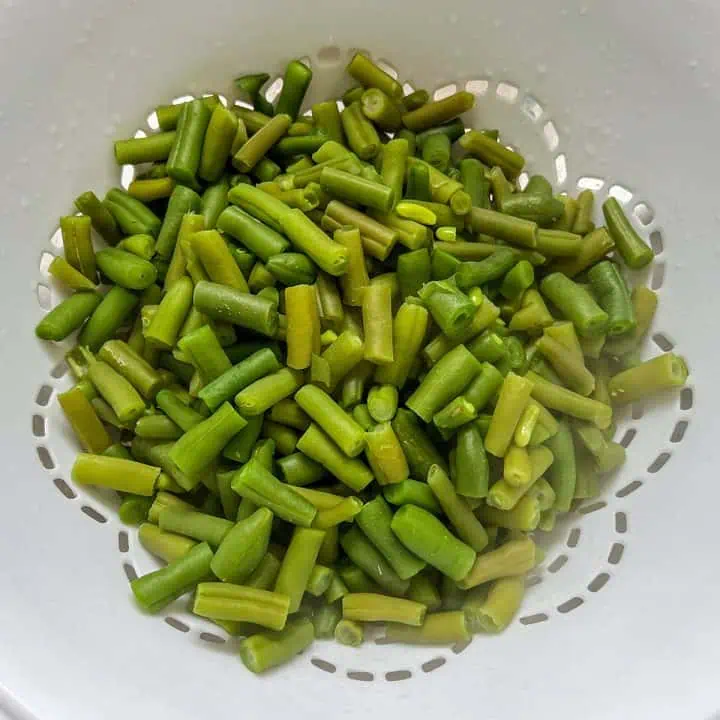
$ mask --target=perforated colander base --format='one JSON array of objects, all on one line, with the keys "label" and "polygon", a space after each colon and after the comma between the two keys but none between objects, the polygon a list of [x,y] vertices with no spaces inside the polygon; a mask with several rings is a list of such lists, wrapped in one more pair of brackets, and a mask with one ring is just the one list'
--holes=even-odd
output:
[{"label": "perforated colander base", "polygon": [[[619,572],[632,572],[632,519],[627,500],[646,484],[662,481],[662,473],[685,434],[692,417],[695,389],[690,385],[679,394],[632,406],[618,421],[617,439],[628,451],[628,462],[616,473],[603,479],[601,497],[560,518],[553,533],[538,533],[538,540],[547,552],[546,559],[528,578],[526,599],[511,632],[530,633],[538,624],[567,622],[569,614],[582,612],[583,605],[592,602],[620,602],[612,593],[613,579]],[[551,111],[531,90],[490,75],[435,87],[433,97],[438,100],[463,88],[477,95],[471,125],[501,128],[503,139],[523,150],[529,172],[539,172],[553,180],[557,191],[594,190],[597,208],[607,196],[614,196],[625,207],[638,232],[651,244],[657,258],[650,268],[632,279],[647,284],[662,297],[668,281],[668,250],[661,223],[650,200],[627,180],[592,174],[592,168],[576,168],[563,147],[564,128],[557,126]],[[35,408],[30,426],[41,473],[47,478],[48,493],[54,490],[79,508],[78,521],[93,520],[102,536],[99,541],[114,544],[116,552],[107,556],[129,580],[157,568],[157,562],[138,543],[135,529],[123,526],[116,515],[117,499],[113,494],[73,485],[68,478],[73,459],[79,449],[56,401],[56,395],[72,384],[65,363],[61,362],[49,368],[47,376],[34,391]],[[359,650],[319,640],[295,662],[309,663],[327,676],[341,676],[361,682],[383,681],[394,682],[420,677],[472,655],[493,639],[477,635],[472,642],[447,649],[410,648],[384,644],[381,626],[368,632],[369,641]],[[189,613],[186,599],[180,599],[157,620],[210,650],[233,651],[237,641],[213,624]],[[310,101],[337,95],[347,86],[342,70],[349,54],[336,47],[324,47],[312,58],[303,58],[315,71]],[[49,264],[63,247],[57,231],[40,257],[37,302],[46,312],[62,298],[62,291],[48,275]],[[646,358],[675,348],[671,327],[664,328],[660,311],[643,350]],[[158,129],[153,112],[135,135],[140,136]],[[273,100],[283,86],[279,75],[269,84],[268,99]],[[121,184],[126,188],[133,177],[133,167],[125,166],[121,173]],[[387,60],[376,58],[377,63],[396,78],[398,72]],[[653,425],[643,424],[643,416],[652,413]],[[528,180],[527,172],[518,179],[522,187]],[[179,103],[194,96],[188,95],[173,99]],[[126,602],[128,598],[116,597],[115,602]]]}]

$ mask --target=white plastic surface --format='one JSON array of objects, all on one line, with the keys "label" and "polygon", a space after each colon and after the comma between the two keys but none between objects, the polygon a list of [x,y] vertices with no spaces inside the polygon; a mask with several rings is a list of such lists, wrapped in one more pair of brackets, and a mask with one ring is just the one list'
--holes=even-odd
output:
[{"label": "white plastic surface", "polygon": [[[62,0],[52,3],[6,1],[0,13],[0,153],[2,320],[2,407],[0,414],[4,477],[0,514],[0,716],[20,720],[94,720],[228,718],[390,718],[402,713],[419,718],[577,720],[707,720],[720,710],[720,575],[717,571],[718,437],[717,327],[720,215],[717,198],[720,45],[720,5],[707,0],[666,3],[610,0],[583,3],[455,0],[448,4],[403,0],[280,2]],[[70,211],[72,198],[89,187],[100,191],[117,181],[110,140],[135,133],[156,103],[212,90],[230,94],[232,77],[246,70],[280,71],[290,57],[310,57],[316,98],[344,88],[341,71],[352,47],[363,47],[399,70],[402,80],[433,90],[455,83],[479,92],[475,123],[502,128],[504,138],[526,151],[531,168],[563,181],[558,186],[574,192],[579,182],[621,196],[646,224],[637,224],[659,253],[653,272],[662,302],[645,353],[672,344],[691,366],[689,390],[644,408],[644,418],[624,420],[617,437],[634,428],[625,468],[606,483],[599,502],[565,519],[551,537],[538,584],[530,589],[519,620],[501,637],[478,637],[462,651],[367,644],[360,651],[320,641],[284,670],[259,679],[246,672],[221,631],[185,613],[183,601],[158,617],[143,616],[132,604],[125,572],[145,572],[154,566],[102,496],[54,481],[67,480],[75,447],[59,415],[55,394],[69,383],[57,366],[61,354],[35,340],[31,329],[57,295],[45,272],[57,217]]]}]

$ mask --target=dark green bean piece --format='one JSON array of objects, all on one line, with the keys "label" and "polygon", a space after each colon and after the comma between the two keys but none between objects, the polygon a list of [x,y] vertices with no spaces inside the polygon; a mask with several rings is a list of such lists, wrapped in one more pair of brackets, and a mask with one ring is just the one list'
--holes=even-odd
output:
[{"label": "dark green bean piece", "polygon": [[196,175],[200,164],[204,138],[211,116],[211,112],[205,103],[198,98],[184,105],[178,121],[176,138],[167,162],[167,171],[169,176],[176,180],[179,184],[191,187],[197,187]]},{"label": "dark green bean piece", "polygon": [[283,86],[275,108],[276,114],[286,114],[290,116],[292,120],[296,119],[299,113],[306,93],[312,79],[312,71],[309,67],[298,60],[294,60],[289,63],[286,68],[283,80]]},{"label": "dark green bean piece", "polygon": [[145,575],[131,582],[131,589],[137,601],[142,608],[150,612],[157,612],[174,600],[189,591],[210,575],[210,566],[213,556],[210,546],[206,543],[200,543],[192,548],[184,555],[173,561],[165,567]]},{"label": "dark green bean piece", "polygon": [[171,196],[155,247],[156,252],[162,257],[169,258],[173,253],[183,219],[186,214],[199,211],[201,206],[201,198],[195,191],[188,187],[178,185]]},{"label": "dark green bean piece", "polygon": [[166,160],[175,141],[176,131],[154,133],[144,137],[138,137],[114,142],[114,151],[116,162],[120,165],[129,164],[133,165]]},{"label": "dark green bean piece", "polygon": [[156,238],[161,228],[162,223],[156,214],[141,202],[137,200],[121,189],[113,188],[106,194],[103,204],[110,212],[121,230],[125,235],[142,234],[149,234]]},{"label": "dark green bean piece", "polygon": [[337,103],[333,100],[317,103],[312,106],[312,116],[315,122],[316,127],[329,138],[341,144],[345,144],[345,139]]},{"label": "dark green bean piece", "polygon": [[201,179],[211,183],[217,181],[223,172],[231,152],[232,146],[236,136],[238,127],[238,119],[236,115],[220,103],[212,112],[204,137],[198,172]]},{"label": "dark green bean piece", "polygon": [[251,457],[253,449],[255,446],[261,433],[264,419],[262,414],[255,416],[248,417],[246,427],[237,434],[226,446],[223,451],[223,457],[239,463],[246,463]]},{"label": "dark green bean piece", "polygon": [[597,303],[589,292],[562,273],[556,272],[545,277],[540,285],[541,291],[574,325],[580,335],[584,337],[591,337],[605,332],[608,321],[608,315]]},{"label": "dark green bean piece", "polygon": [[323,188],[334,196],[372,208],[382,212],[390,212],[396,200],[393,188],[382,184],[366,180],[353,174],[332,168],[323,168],[320,178],[320,183]]},{"label": "dark green bean piece", "polygon": [[421,145],[421,156],[424,161],[441,172],[446,172],[450,163],[451,147],[451,141],[447,135],[441,133],[437,133],[427,137]]},{"label": "dark green bean piece", "polygon": [[616,248],[626,265],[633,270],[637,270],[643,268],[653,260],[654,254],[652,250],[639,236],[633,228],[618,201],[611,196],[603,204],[603,212],[609,233],[613,240]]},{"label": "dark green bean piece", "polygon": [[445,280],[452,277],[461,266],[461,261],[448,253],[440,249],[435,245],[432,253],[431,272],[433,280]]},{"label": "dark green bean piece", "polygon": [[219,218],[221,214],[228,206],[227,193],[229,190],[229,182],[226,176],[222,176],[215,184],[209,186],[204,192],[201,198],[201,211],[203,218],[204,229],[208,230],[215,229]]},{"label": "dark green bean piece", "polygon": [[490,167],[496,166],[501,168],[506,177],[511,180],[515,180],[524,167],[525,159],[518,153],[509,149],[496,140],[478,131],[472,130],[461,137],[459,143],[464,150]]},{"label": "dark green bean piece", "polygon": [[341,116],[342,125],[350,148],[362,160],[372,160],[378,153],[381,146],[381,142],[375,127],[363,114],[360,102],[354,102],[342,111]]},{"label": "dark green bean piece", "polygon": [[377,88],[381,90],[396,101],[401,101],[403,96],[403,90],[401,84],[378,66],[369,58],[365,55],[361,53],[356,53],[346,68],[349,75],[363,86]]},{"label": "dark green bean piece", "polygon": [[298,253],[282,253],[272,257],[266,262],[265,266],[270,273],[280,282],[287,286],[302,284],[312,284],[315,280],[317,273],[316,266],[304,254]]},{"label": "dark green bean piece", "polygon": [[121,237],[120,231],[112,214],[108,209],[92,191],[86,191],[77,197],[74,202],[78,210],[85,215],[89,216],[93,227],[109,245],[115,245],[120,241]]},{"label": "dark green bean piece", "polygon": [[588,275],[594,295],[597,299],[599,304],[608,315],[607,334],[612,337],[633,331],[636,326],[635,316],[629,289],[617,266],[607,260],[599,263],[589,270]]},{"label": "dark green bean piece", "polygon": [[81,291],[74,294],[60,303],[48,313],[37,325],[35,329],[36,336],[44,340],[61,341],[81,326],[89,316],[95,312],[101,302],[101,296],[94,292]]},{"label": "dark green bean piece", "polygon": [[278,322],[278,313],[277,308],[271,301],[251,295],[223,285],[202,281],[195,286],[194,297],[194,304],[202,312],[214,319],[229,322],[255,331],[273,338],[277,334]]},{"label": "dark green bean piece", "polygon": [[251,672],[258,674],[289,661],[295,656],[307,648],[312,642],[314,638],[314,629],[312,623],[308,618],[301,618],[290,620],[281,632],[267,632],[253,635],[243,640],[240,645],[240,656],[243,663]]},{"label": "dark green bean piece", "polygon": [[107,248],[96,253],[96,259],[101,272],[116,285],[132,290],[143,290],[156,282],[157,272],[153,264],[133,254],[117,248]]},{"label": "dark green bean piece", "polygon": [[406,128],[416,132],[431,128],[453,120],[461,114],[470,110],[474,106],[475,98],[473,94],[465,91],[460,91],[448,97],[426,104],[415,110],[403,114],[402,119]]},{"label": "dark green bean piece", "polygon": [[139,299],[136,295],[121,287],[115,285],[101,300],[87,322],[78,339],[78,344],[87,347],[93,352],[97,352],[106,341],[112,338],[128,317],[138,303]]},{"label": "dark green bean piece", "polygon": [[363,114],[377,126],[383,130],[390,132],[394,132],[400,128],[402,124],[401,113],[400,109],[391,98],[378,88],[369,88],[362,94],[360,102]]},{"label": "dark green bean piece", "polygon": [[429,282],[431,278],[431,261],[429,252],[425,247],[421,249],[409,252],[403,253],[398,257],[397,266],[397,275],[400,287],[402,297],[416,296],[425,283]]},{"label": "dark green bean piece", "polygon": [[594,193],[590,190],[584,190],[577,196],[576,207],[576,213],[571,230],[575,233],[584,236],[594,229],[593,217],[594,213]]},{"label": "dark green bean piece", "polygon": [[440,515],[442,510],[429,486],[425,483],[409,479],[401,482],[388,485],[383,488],[383,493],[386,500],[394,505],[404,505],[409,504],[418,506],[436,515]]},{"label": "dark green bean piece", "polygon": [[439,328],[450,339],[459,339],[468,328],[476,312],[476,308],[473,302],[450,281],[432,281],[424,285],[419,291],[419,296],[428,309]]},{"label": "dark green bean piece", "polygon": [[262,87],[270,78],[269,74],[265,73],[257,73],[239,77],[234,80],[235,86],[249,97],[255,111],[257,111],[271,117],[274,113],[274,106],[265,97],[262,92]]},{"label": "dark green bean piece", "polygon": [[481,286],[491,281],[502,278],[518,262],[511,249],[500,247],[489,257],[480,261],[467,261],[461,264],[455,276],[459,288],[464,289]]},{"label": "dark green bean piece", "polygon": [[286,133],[292,121],[288,114],[278,114],[259,130],[246,142],[240,148],[233,157],[232,162],[233,166],[241,172],[246,173],[252,170],[255,166]]},{"label": "dark green bean piece", "polygon": [[444,460],[416,419],[412,412],[401,408],[397,412],[392,422],[392,426],[399,441],[407,460],[413,477],[425,478],[431,466],[435,464],[446,467]]}]

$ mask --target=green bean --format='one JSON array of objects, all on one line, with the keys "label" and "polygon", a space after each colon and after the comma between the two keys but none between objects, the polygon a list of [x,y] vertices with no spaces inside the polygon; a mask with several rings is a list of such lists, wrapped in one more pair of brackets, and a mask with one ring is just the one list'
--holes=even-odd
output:
[{"label": "green bean", "polygon": [[157,272],[153,264],[131,253],[118,248],[108,248],[97,252],[96,259],[102,273],[114,283],[131,290],[143,290],[155,283]]},{"label": "green bean", "polygon": [[133,165],[152,162],[163,161],[167,159],[175,142],[176,132],[169,131],[114,142],[114,155],[118,165],[129,164]]},{"label": "green bean", "polygon": [[478,555],[472,568],[467,576],[459,581],[459,586],[464,589],[469,589],[484,583],[501,578],[521,576],[534,567],[537,555],[537,549],[534,542],[529,538],[525,537],[517,540],[510,540],[497,549]]},{"label": "green bean", "polygon": [[489,257],[480,261],[466,261],[461,264],[455,276],[458,287],[464,290],[474,287],[484,285],[489,282],[504,277],[516,263],[515,254],[509,249],[500,247]]},{"label": "green bean", "polygon": [[162,223],[155,213],[138,200],[137,200],[121,189],[113,188],[106,194],[103,204],[111,213],[120,229],[125,235],[140,234],[149,234],[155,237],[158,235]]},{"label": "green bean", "polygon": [[[157,116],[159,126],[162,131],[167,131],[175,129],[177,125],[182,111],[189,102],[175,104],[158,106],[155,111]],[[220,102],[218,95],[209,95],[199,99],[208,107],[211,112]]]},{"label": "green bean", "polygon": [[488,543],[488,536],[482,525],[473,514],[465,500],[457,495],[447,474],[438,466],[432,466],[428,472],[427,481],[437,500],[461,540],[468,544],[471,548],[478,552],[484,549]]},{"label": "green bean", "polygon": [[156,405],[160,409],[184,431],[186,432],[204,420],[204,416],[187,406],[172,390],[164,389],[157,393],[155,400]]},{"label": "green bean", "polygon": [[[342,614],[339,603],[327,601],[327,603],[314,608],[312,621],[315,629],[315,637],[323,639],[333,638],[336,626],[342,618]],[[339,578],[335,577],[332,583],[341,582]],[[331,589],[334,587],[331,583]]]},{"label": "green bean", "polygon": [[417,250],[401,254],[398,258],[397,265],[397,274],[400,285],[401,293],[402,297],[416,296],[425,283],[429,282],[431,278],[431,260],[429,252],[425,247]]},{"label": "green bean", "polygon": [[[142,234],[129,236],[117,244],[117,249],[130,253],[146,261],[151,260],[155,252],[154,248],[155,240],[150,235]],[[153,265],[154,272],[158,272],[157,271]]]},{"label": "green bean", "polygon": [[488,433],[485,439],[485,447],[488,452],[497,457],[503,457],[507,451],[515,431],[518,422],[526,406],[534,384],[527,379],[510,372],[506,377],[501,388]]},{"label": "green bean", "polygon": [[414,163],[409,166],[407,173],[407,188],[405,196],[408,199],[428,202],[432,200],[432,196],[430,184],[430,171],[428,165],[424,164]]},{"label": "green bean", "polygon": [[150,612],[157,612],[204,580],[210,574],[210,565],[213,555],[212,551],[207,543],[200,543],[162,569],[147,574],[131,582],[131,588],[137,602],[144,609]]},{"label": "green bean", "polygon": [[168,157],[167,168],[168,175],[174,179],[181,185],[192,187],[197,185],[196,177],[200,164],[204,138],[211,118],[211,111],[203,101],[198,98],[184,105],[180,114],[177,125],[176,137]]},{"label": "green bean", "polygon": [[235,403],[245,416],[254,416],[262,414],[277,402],[292,395],[302,384],[302,373],[286,368],[282,368],[275,372],[264,376],[245,387],[235,396]]},{"label": "green bean", "polygon": [[453,120],[463,113],[472,109],[475,99],[471,92],[461,91],[441,100],[430,102],[412,111],[404,113],[402,117],[403,124],[409,129],[416,132],[431,128]]},{"label": "green bean", "polygon": [[466,602],[463,607],[464,613],[471,631],[476,632],[498,633],[505,629],[519,609],[524,594],[525,582],[522,577],[508,577],[495,580],[488,593],[484,588],[480,588],[470,593]]},{"label": "green bean", "polygon": [[429,487],[426,483],[408,479],[398,483],[387,485],[384,489],[384,496],[387,501],[394,505],[416,505],[433,514],[441,514],[441,509],[436,500],[434,495]]},{"label": "green bean", "polygon": [[617,404],[622,405],[637,401],[659,392],[683,386],[688,376],[688,370],[683,358],[673,353],[666,353],[623,371],[612,377],[608,387],[612,401]]},{"label": "green bean", "polygon": [[145,549],[152,554],[169,563],[187,554],[197,543],[193,540],[189,538],[160,530],[156,525],[148,522],[143,522],[138,529],[138,539]]},{"label": "green bean", "polygon": [[292,429],[269,420],[265,420],[263,426],[263,436],[272,440],[275,444],[277,451],[280,455],[290,455],[295,451],[299,435],[296,431]]},{"label": "green bean", "polygon": [[348,65],[346,69],[349,75],[364,87],[378,88],[397,102],[403,99],[403,90],[400,83],[374,63],[365,55],[361,53],[356,53]]},{"label": "green bean", "polygon": [[278,464],[284,480],[288,484],[294,486],[304,486],[312,484],[322,479],[325,475],[325,468],[321,465],[300,452],[296,452],[279,459]]},{"label": "green bean", "polygon": [[326,206],[326,216],[337,223],[339,227],[348,225],[356,227],[360,231],[363,243],[363,248],[366,253],[381,260],[386,259],[398,240],[399,234],[396,230],[386,227],[370,217],[334,199]]},{"label": "green bean", "polygon": [[306,618],[298,618],[288,622],[284,630],[277,632],[269,632],[254,635],[243,640],[240,644],[240,656],[243,663],[251,672],[258,674],[289,661],[296,655],[306,649],[312,642],[314,638],[314,630],[312,622]]},{"label": "green bean", "polygon": [[328,364],[330,375],[329,384],[325,383],[325,389],[331,393],[335,388],[357,365],[363,361],[365,345],[361,337],[352,330],[347,330],[341,333],[338,337],[322,354],[322,360]]},{"label": "green bean", "polygon": [[[463,397],[475,407],[476,411],[482,410],[490,401],[493,398],[503,382],[503,377],[499,371],[491,364],[493,358],[488,358],[488,353],[484,351],[481,354],[481,342],[475,342],[468,348],[477,359],[479,355],[489,359],[482,362],[480,371],[463,393]],[[495,337],[499,340],[496,335],[490,333],[489,338]],[[504,349],[502,357],[505,353]]]},{"label": "green bean", "polygon": [[572,224],[572,232],[582,235],[586,235],[594,230],[593,216],[594,212],[594,193],[590,190],[584,190],[577,196],[575,218]]},{"label": "green bean", "polygon": [[194,303],[197,309],[214,319],[229,322],[255,331],[273,338],[277,331],[278,317],[277,308],[272,302],[226,286],[201,280],[196,286],[194,292]]},{"label": "green bean", "polygon": [[320,182],[322,188],[334,196],[375,209],[381,212],[389,212],[395,204],[396,197],[393,188],[379,183],[373,182],[336,168],[326,167],[321,171]]},{"label": "green bean", "polygon": [[324,595],[330,586],[335,576],[335,572],[330,568],[320,564],[316,564],[313,568],[310,575],[306,591],[315,597],[320,597]]},{"label": "green bean", "polygon": [[418,602],[426,606],[428,611],[433,611],[441,608],[441,600],[440,595],[435,586],[434,579],[427,570],[411,578],[408,594],[408,599]]},{"label": "green bean", "polygon": [[58,394],[58,401],[74,432],[80,441],[82,446],[87,452],[97,454],[104,453],[111,445],[111,439],[88,399],[80,388],[76,386],[65,392]]},{"label": "green bean", "polygon": [[398,596],[404,595],[409,586],[409,582],[399,576],[383,556],[357,527],[353,527],[341,538],[340,543],[351,561],[367,574],[387,593]]},{"label": "green bean", "polygon": [[460,338],[471,324],[476,311],[474,303],[450,281],[432,281],[424,285],[419,291],[419,296],[430,312],[435,322],[443,333],[452,340]]},{"label": "green bean", "polygon": [[89,216],[81,215],[60,217],[60,224],[65,260],[94,284],[97,278],[96,261],[96,256],[93,248],[91,236],[91,220]]},{"label": "green bean", "polygon": [[46,340],[61,341],[84,324],[86,319],[94,313],[101,304],[102,297],[94,292],[80,291],[64,300],[49,312],[36,326],[35,333],[37,337]]},{"label": "green bean", "polygon": [[439,133],[429,136],[421,145],[421,155],[423,160],[433,167],[441,172],[446,172],[450,163],[451,155],[451,142],[447,135]]},{"label": "green bean", "polygon": [[489,481],[489,468],[481,433],[473,422],[459,429],[457,436],[455,453],[455,469],[453,477],[457,494],[467,498],[482,498],[487,496]]},{"label": "green bean", "polygon": [[652,250],[637,234],[630,223],[617,200],[610,196],[603,205],[603,212],[608,230],[620,255],[627,266],[635,270],[643,268],[652,261],[654,254]]},{"label": "green bean", "polygon": [[606,429],[612,421],[612,411],[610,407],[595,400],[580,395],[546,380],[536,373],[529,371],[526,377],[532,384],[532,394],[533,398],[548,408],[558,411],[579,419],[593,422],[599,429]]},{"label": "green bean", "polygon": [[394,417],[398,407],[398,392],[395,386],[390,384],[384,385],[377,385],[370,389],[367,402],[367,407],[372,419],[379,423],[389,422]]},{"label": "green bean", "polygon": [[476,416],[476,411],[473,405],[462,396],[458,396],[452,400],[441,410],[433,415],[433,422],[439,430],[451,433],[463,425],[472,421]]},{"label": "green bean", "polygon": [[421,627],[411,627],[392,623],[387,626],[385,637],[387,641],[395,643],[400,642],[413,645],[449,645],[456,643],[468,641],[471,636],[465,612],[458,610],[452,611],[428,614]]},{"label": "green bean", "polygon": [[90,217],[92,226],[105,241],[110,245],[115,245],[120,241],[121,237],[119,229],[115,220],[112,214],[109,210],[92,191],[86,191],[77,197],[74,202],[76,207],[82,214]]},{"label": "green bean", "polygon": [[562,202],[564,207],[562,215],[558,219],[552,226],[552,230],[558,231],[566,233],[581,234],[573,232],[575,220],[577,216],[578,208],[578,204],[575,199],[563,194],[556,197]]},{"label": "green bean", "polygon": [[199,423],[185,433],[175,444],[170,454],[171,461],[191,482],[219,456],[229,441],[246,426],[247,421],[236,412],[229,403],[224,403],[208,418]]},{"label": "green bean", "polygon": [[[314,424],[307,429],[298,442],[297,449],[301,452],[327,469],[339,480],[352,489],[358,492],[365,488],[372,480],[373,476],[369,469],[358,459],[350,459]],[[357,428],[357,424],[352,421]]]},{"label": "green bean", "polygon": [[635,349],[648,331],[658,304],[657,294],[648,288],[640,286],[633,290],[631,298],[633,309],[633,314],[636,320],[636,326],[634,330],[626,335],[616,336],[607,340],[603,348],[606,353],[617,356],[622,355]]},{"label": "green bean", "polygon": [[371,362],[381,365],[392,363],[394,359],[393,340],[393,325],[390,288],[380,284],[371,284],[364,290],[362,303],[363,323],[365,334],[365,344],[364,357]]},{"label": "green bean", "polygon": [[630,293],[625,281],[617,267],[611,262],[606,260],[599,263],[589,270],[588,275],[594,295],[597,299],[599,304],[608,315],[607,335],[614,336],[625,334],[633,331],[636,325]]},{"label": "green bean", "polygon": [[463,135],[458,142],[468,154],[479,159],[486,165],[491,167],[495,166],[500,168],[509,180],[515,180],[524,167],[525,161],[522,155],[506,147],[496,140],[479,131],[471,130]]},{"label": "green bean", "polygon": [[608,315],[596,302],[589,292],[561,273],[555,272],[545,277],[541,284],[541,291],[565,316],[572,321],[580,335],[588,337],[604,332],[608,321]]},{"label": "green bean", "polygon": [[[266,554],[272,526],[273,514],[267,508],[261,507],[246,519],[240,521],[225,534],[216,552],[211,565],[212,572],[222,581],[239,584],[243,584],[252,574]],[[227,617],[218,619],[241,620],[246,618],[236,618]]]},{"label": "green bean", "polygon": [[345,139],[337,103],[333,100],[317,103],[312,106],[312,116],[318,129],[323,132],[332,140],[344,145]]},{"label": "green bean", "polygon": [[362,160],[372,160],[378,153],[382,143],[374,126],[365,116],[360,101],[354,101],[341,112],[341,122],[349,147]]},{"label": "green bean", "polygon": [[97,285],[94,281],[89,279],[69,263],[62,257],[58,256],[53,259],[48,268],[49,274],[72,290],[88,290],[93,291],[97,289]]},{"label": "green bean", "polygon": [[427,511],[415,505],[408,504],[402,506],[395,514],[391,523],[392,530],[402,543],[415,555],[454,580],[459,581],[467,575],[473,565],[476,555],[472,549],[449,532],[441,522]]},{"label": "green bean", "polygon": [[199,258],[209,277],[213,282],[227,286],[245,293],[249,292],[247,283],[242,273],[233,258],[228,247],[220,233],[216,230],[206,230],[193,234],[190,240],[192,249]]},{"label": "green bean", "polygon": [[260,506],[269,508],[274,514],[288,522],[309,528],[317,512],[312,504],[289,487],[283,484],[278,480],[256,460],[252,460],[243,466],[241,470],[236,473],[232,483],[233,490],[237,493]]},{"label": "green bean", "polygon": [[264,158],[266,154],[287,132],[292,122],[292,118],[286,113],[276,115],[254,134],[237,150],[232,159],[233,166],[242,173],[246,173],[250,171]]},{"label": "green bean", "polygon": [[363,114],[377,126],[383,130],[390,132],[394,132],[402,126],[401,111],[397,104],[381,90],[377,88],[369,88],[363,92],[360,101]]},{"label": "green bean", "polygon": [[573,258],[568,258],[554,264],[554,269],[571,278],[574,277],[605,257],[615,246],[614,238],[612,238],[604,226],[591,232],[583,238],[583,242],[577,255]]},{"label": "green bean", "polygon": [[289,598],[279,593],[237,585],[214,582],[205,582],[198,585],[193,606],[193,613],[216,620],[239,622],[249,622],[275,630],[282,630],[286,624],[288,613]]},{"label": "green bean", "polygon": [[586,396],[591,394],[595,386],[595,380],[592,374],[585,366],[582,354],[578,357],[570,353],[564,345],[545,333],[537,342],[537,348],[550,363],[566,385],[572,390]]},{"label": "green bean", "polygon": [[120,458],[116,458],[108,456],[81,453],[76,456],[71,473],[73,482],[84,485],[91,485],[108,488],[121,492],[145,496],[153,495],[157,479],[160,473],[160,468]]},{"label": "green bean", "polygon": [[352,620],[342,619],[337,624],[334,631],[334,637],[336,641],[343,645],[354,647],[358,647],[363,644],[364,636],[363,626],[359,623]]},{"label": "green bean", "polygon": [[274,109],[272,104],[264,96],[262,92],[262,87],[270,77],[267,73],[257,73],[242,76],[235,79],[234,84],[239,90],[249,97],[255,111],[270,116],[274,115]]},{"label": "green bean", "polygon": [[381,163],[381,175],[384,183],[393,189],[395,202],[399,201],[403,194],[403,189],[406,170],[407,159],[409,156],[409,146],[407,140],[401,139],[391,140],[388,144],[384,146]]},{"label": "green bean", "polygon": [[284,113],[290,116],[292,120],[296,119],[300,111],[304,98],[306,92],[312,78],[312,71],[309,67],[298,60],[294,60],[287,64],[284,76],[282,90],[276,104],[275,111],[278,114]]},{"label": "green bean", "polygon": [[275,585],[275,592],[287,595],[290,599],[290,612],[294,613],[298,610],[309,580],[325,535],[324,531],[320,530],[301,527],[296,527],[286,553],[283,559]]},{"label": "green bean", "polygon": [[420,385],[406,402],[407,406],[426,422],[430,422],[434,414],[447,404],[451,400],[458,396],[471,381],[480,369],[480,365],[464,345],[458,345],[438,361],[430,370]]},{"label": "green bean", "polygon": [[130,382],[146,399],[152,400],[161,388],[163,383],[161,375],[136,352],[121,340],[109,340],[103,344],[98,355],[101,360],[107,363]]},{"label": "green bean", "polygon": [[392,427],[396,434],[408,462],[411,476],[426,478],[431,465],[439,465],[445,467],[444,460],[432,443],[430,439],[418,423],[413,413],[400,408],[392,422]]},{"label": "green bean", "polygon": [[383,423],[367,430],[365,437],[367,445],[366,454],[372,470],[379,485],[383,486],[402,482],[408,479],[409,473],[408,463],[397,436],[389,423]]}]

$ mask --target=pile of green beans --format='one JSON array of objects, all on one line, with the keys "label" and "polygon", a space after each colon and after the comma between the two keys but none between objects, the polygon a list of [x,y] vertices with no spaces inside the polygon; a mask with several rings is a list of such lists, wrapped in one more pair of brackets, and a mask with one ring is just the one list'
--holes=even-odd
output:
[{"label": "pile of green beans", "polygon": [[[595,225],[594,194],[556,195],[547,179],[535,174],[521,190],[525,159],[492,129],[468,129],[462,116],[475,102],[467,91],[434,102],[420,89],[405,97],[401,84],[360,53],[346,68],[357,87],[301,113],[313,72],[298,60],[288,64],[281,94],[273,106],[262,93],[267,73],[238,77],[242,103],[227,107],[214,96],[157,108],[159,132],[115,143],[117,163],[138,166],[129,189],[112,188],[101,201],[90,191],[76,199],[79,214],[60,219],[64,251],[49,271],[70,294],[36,326],[37,337],[58,343],[79,331],[66,357],[77,384],[58,398],[82,448],[71,471],[74,482],[117,490],[122,521],[139,527],[139,541],[166,565],[131,582],[139,606],[154,613],[185,593],[194,592],[193,611],[241,638],[240,659],[254,673],[288,662],[318,637],[358,647],[367,622],[387,622],[387,638],[394,642],[447,644],[507,628],[523,600],[523,576],[541,560],[535,533],[552,530],[558,516],[599,493],[603,476],[621,466],[626,450],[613,440],[616,408],[685,384],[688,372],[684,360],[671,352],[642,362],[638,352],[657,306],[657,294],[641,285],[630,290],[624,269],[642,269],[653,256],[614,198],[602,204],[605,225]],[[109,247],[95,251],[94,233]]]}]

